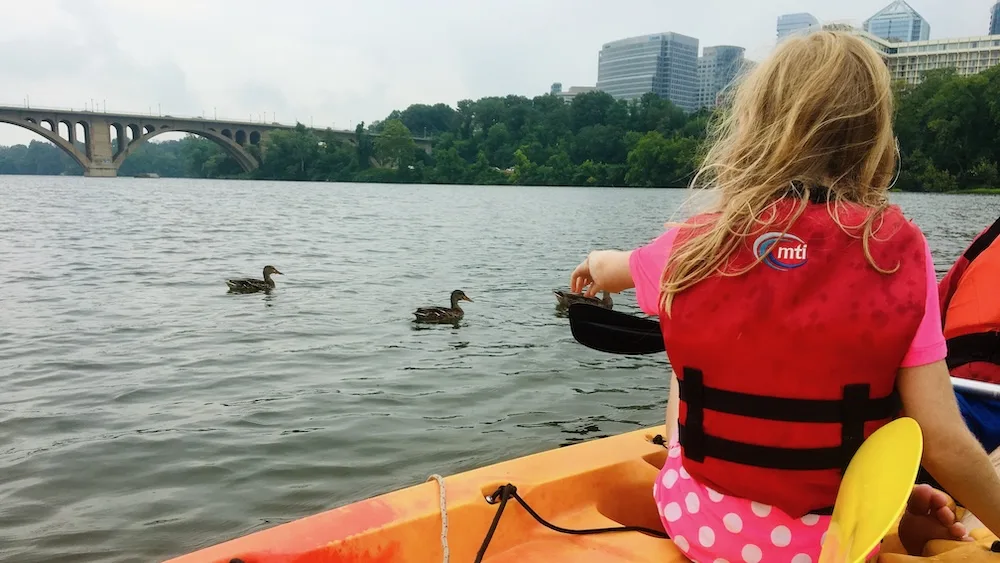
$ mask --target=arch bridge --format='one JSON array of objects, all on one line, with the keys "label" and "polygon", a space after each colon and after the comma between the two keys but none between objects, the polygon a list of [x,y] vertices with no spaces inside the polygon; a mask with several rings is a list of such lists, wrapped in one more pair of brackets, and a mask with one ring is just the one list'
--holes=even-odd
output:
[{"label": "arch bridge", "polygon": [[[115,177],[123,161],[142,144],[160,134],[171,132],[187,133],[207,138],[221,147],[248,172],[257,168],[260,163],[248,147],[261,145],[272,131],[295,129],[292,125],[245,122],[198,118],[177,118],[169,116],[151,116],[147,115],[0,106],[0,122],[20,126],[41,136],[66,152],[82,167],[86,176]],[[334,136],[346,142],[356,143],[355,131],[333,130]],[[417,145],[429,153],[431,149],[430,139],[413,138]],[[112,131],[118,142],[113,142]]]}]

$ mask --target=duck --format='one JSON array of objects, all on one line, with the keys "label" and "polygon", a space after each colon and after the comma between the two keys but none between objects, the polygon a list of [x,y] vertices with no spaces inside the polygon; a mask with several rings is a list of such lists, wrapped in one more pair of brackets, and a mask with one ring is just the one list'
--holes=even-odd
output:
[{"label": "duck", "polygon": [[459,305],[459,301],[463,301],[474,302],[461,290],[454,290],[451,294],[450,301],[451,307],[422,307],[417,309],[414,313],[415,317],[414,322],[431,323],[456,323],[464,317],[464,311]]},{"label": "duck", "polygon": [[609,310],[613,308],[613,301],[608,291],[602,291],[603,298],[599,299],[596,297],[589,297],[581,293],[574,293],[558,290],[554,290],[558,303],[557,307],[562,308],[566,308],[575,303],[584,303],[599,306]]},{"label": "duck", "polygon": [[273,266],[268,265],[263,268],[263,280],[250,278],[240,279],[232,279],[225,281],[231,292],[246,293],[250,293],[262,291],[269,291],[275,288],[275,283],[271,277],[273,274],[284,275]]}]

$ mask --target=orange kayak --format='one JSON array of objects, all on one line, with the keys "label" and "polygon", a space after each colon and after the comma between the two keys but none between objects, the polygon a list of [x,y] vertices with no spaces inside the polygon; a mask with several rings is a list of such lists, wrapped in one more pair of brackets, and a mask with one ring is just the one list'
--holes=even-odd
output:
[{"label": "orange kayak", "polygon": [[[667,456],[666,449],[651,440],[663,431],[662,425],[539,453],[444,478],[444,501],[437,479],[271,528],[172,559],[169,563],[439,563],[445,560],[445,542],[450,562],[474,562],[493,524],[499,505],[494,498],[504,485],[513,484],[518,494],[540,517],[555,526],[575,530],[632,526],[649,530],[581,535],[563,534],[543,526],[513,497],[506,503],[481,560],[492,563],[590,563],[641,562],[678,563],[689,561],[671,541],[654,535],[663,531],[652,496],[652,485]],[[976,543],[930,542],[926,554],[931,559],[906,557],[894,533],[884,541],[879,559],[884,563],[901,563],[916,561],[999,561],[1000,554],[990,553],[990,546],[997,538],[985,530],[975,530]]]}]

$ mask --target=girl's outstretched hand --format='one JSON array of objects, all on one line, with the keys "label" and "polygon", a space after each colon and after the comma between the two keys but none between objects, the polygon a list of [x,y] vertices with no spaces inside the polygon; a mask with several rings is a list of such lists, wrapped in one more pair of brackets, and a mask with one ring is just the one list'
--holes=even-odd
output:
[{"label": "girl's outstretched hand", "polygon": [[587,296],[592,297],[602,291],[617,293],[634,287],[629,265],[631,251],[597,250],[590,253],[576,268],[571,275],[570,288],[573,293],[583,293]]},{"label": "girl's outstretched hand", "polygon": [[582,293],[587,286],[590,286],[587,295],[590,296],[596,295],[598,289],[594,281],[590,268],[590,256],[588,255],[575,269],[571,275],[570,288],[572,293]]}]

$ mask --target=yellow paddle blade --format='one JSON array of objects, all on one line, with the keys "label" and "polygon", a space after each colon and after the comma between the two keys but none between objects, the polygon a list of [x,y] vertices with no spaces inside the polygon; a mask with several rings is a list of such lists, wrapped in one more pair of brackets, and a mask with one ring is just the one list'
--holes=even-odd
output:
[{"label": "yellow paddle blade", "polygon": [[904,417],[887,424],[872,434],[862,445],[852,459],[840,486],[833,513],[819,559],[819,563],[861,563],[880,542],[903,513],[914,485],[922,453],[922,432],[914,419]]}]

